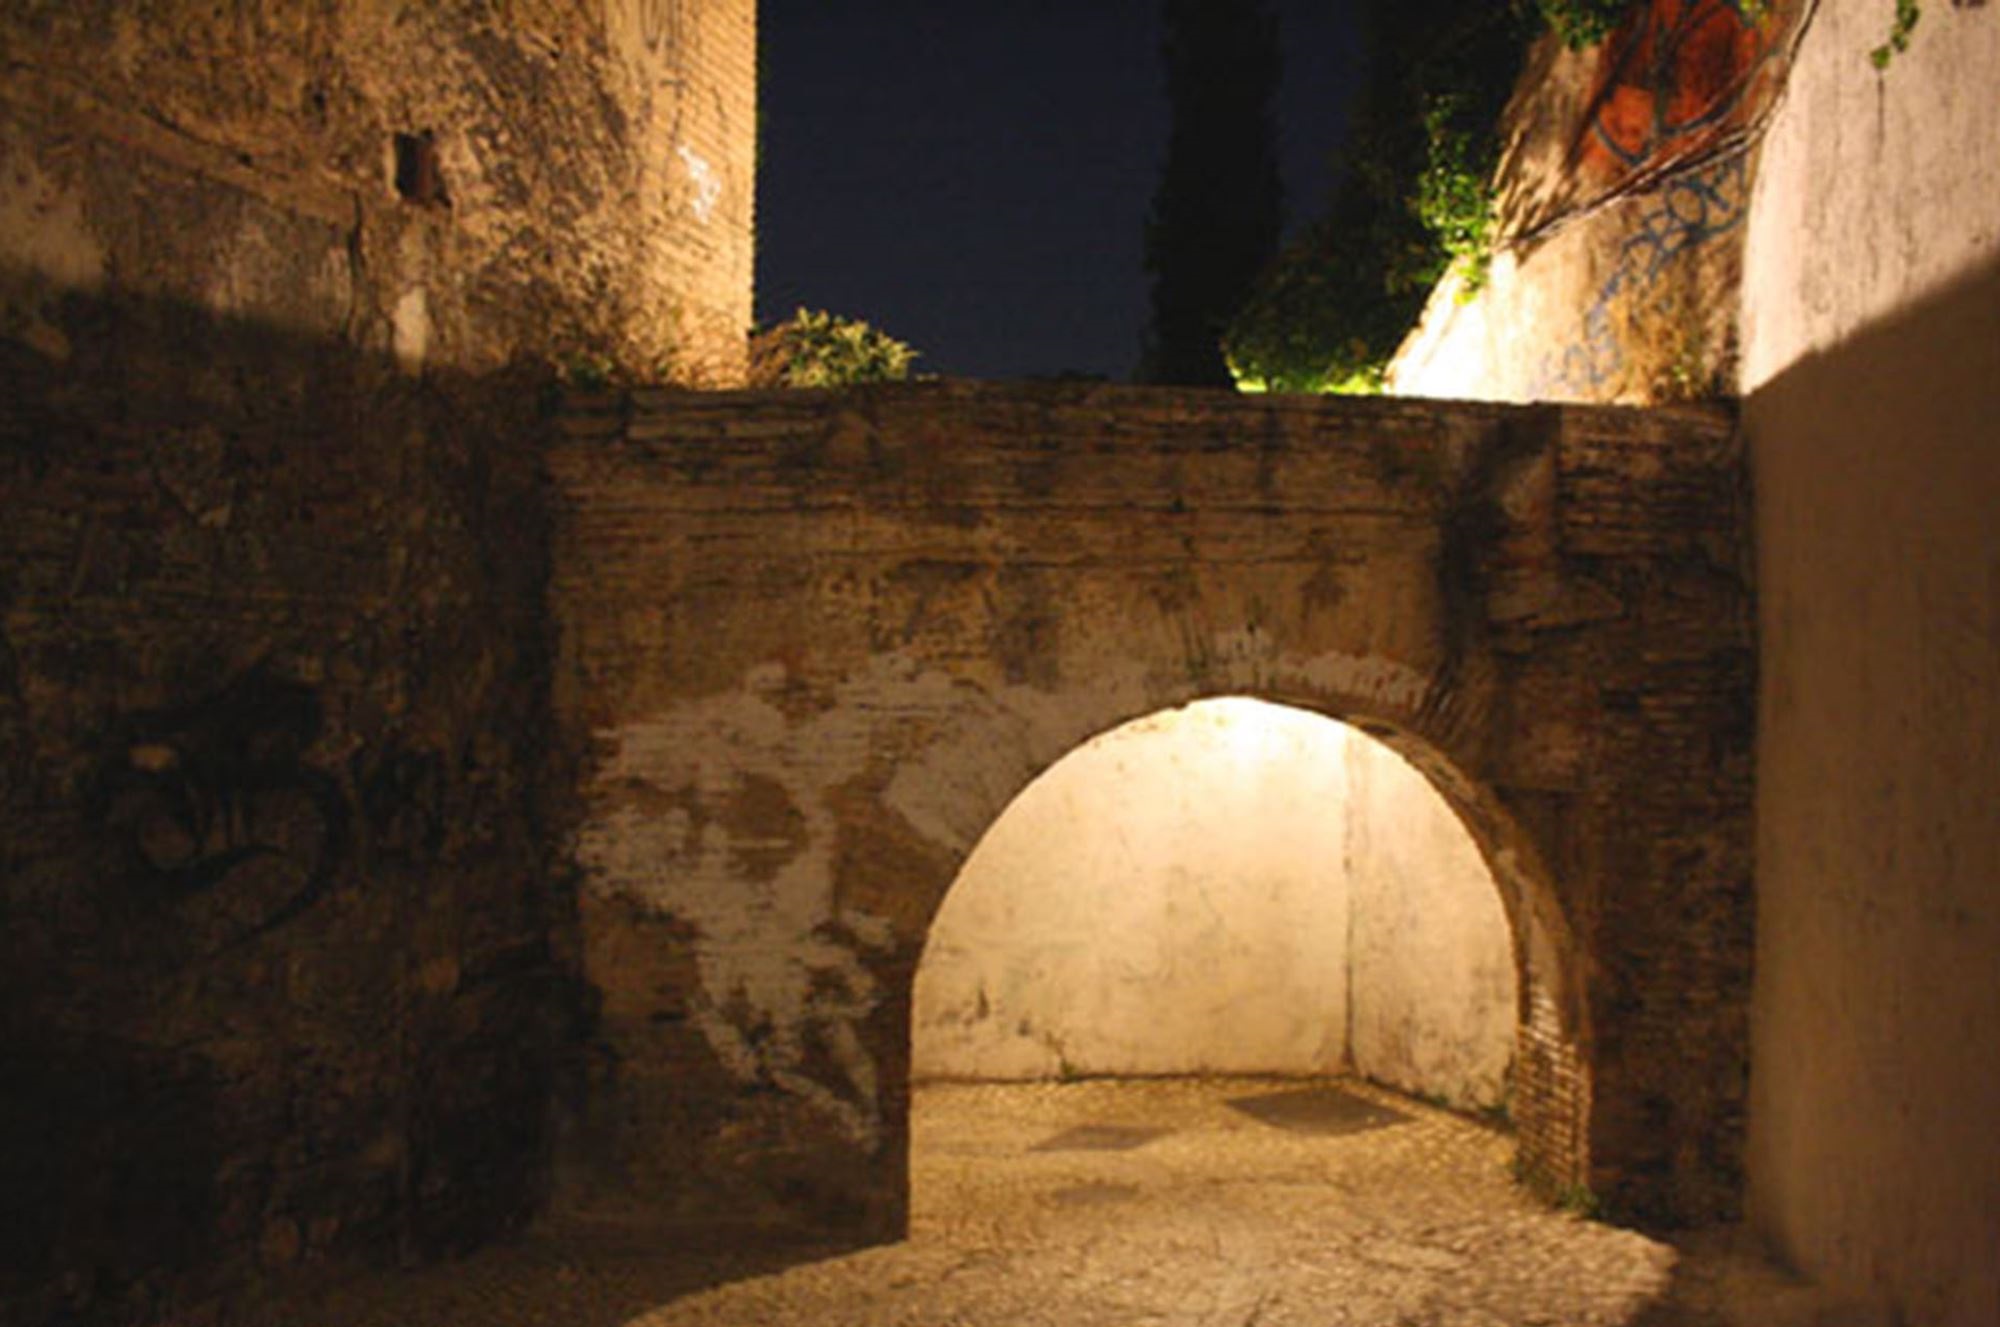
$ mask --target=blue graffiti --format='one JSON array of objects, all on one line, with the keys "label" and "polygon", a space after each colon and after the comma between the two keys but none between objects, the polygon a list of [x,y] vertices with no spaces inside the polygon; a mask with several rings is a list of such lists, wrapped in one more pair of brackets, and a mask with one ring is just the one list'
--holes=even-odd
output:
[{"label": "blue graffiti", "polygon": [[1544,361],[1535,390],[1536,396],[1595,395],[1624,367],[1624,353],[1613,318],[1614,310],[1635,299],[1664,276],[1672,266],[1714,240],[1739,228],[1746,216],[1748,173],[1746,158],[1739,153],[1706,168],[1669,179],[1649,201],[1634,230],[1620,245],[1616,261],[1583,317],[1580,338]]}]

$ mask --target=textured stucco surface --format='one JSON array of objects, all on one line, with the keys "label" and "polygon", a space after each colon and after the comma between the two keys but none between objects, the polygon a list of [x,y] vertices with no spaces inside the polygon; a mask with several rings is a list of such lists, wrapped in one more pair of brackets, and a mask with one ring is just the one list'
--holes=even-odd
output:
[{"label": "textured stucco surface", "polygon": [[1751,173],[1749,161],[1741,155],[1686,168],[1634,194],[1614,198],[1529,243],[1503,244],[1478,292],[1468,294],[1457,273],[1440,282],[1389,367],[1389,389],[1400,395],[1503,401],[1613,401],[1636,404],[1706,398],[1728,390],[1735,370],[1735,294]]},{"label": "textured stucco surface", "polygon": [[1359,1072],[1471,1108],[1501,1103],[1516,1017],[1511,937],[1498,895],[1476,847],[1440,796],[1394,752],[1343,724],[1287,707],[1227,698],[1150,716],[1097,737],[1061,759],[1011,803],[968,858],[933,922],[915,984],[912,1040],[915,1077],[993,1079],[1135,1074]]},{"label": "textured stucco surface", "polygon": [[597,1001],[591,1064],[573,1105],[564,1177],[575,1202],[895,1231],[903,1216],[911,982],[934,911],[977,840],[1032,778],[1089,737],[1146,714],[1218,694],[1275,700],[1347,719],[1399,749],[1451,803],[1483,854],[1514,935],[1520,993],[1513,1103],[1528,1167],[1560,1184],[1587,1182],[1635,1212],[1694,1218],[1734,1204],[1748,954],[1748,622],[1738,532],[1740,474],[1730,419],[1720,414],[1243,398],[1214,393],[929,384],[837,394],[634,394],[574,399],[549,463],[558,488],[556,705],[568,741],[586,754],[576,835],[585,973]]},{"label": "textured stucco surface", "polygon": [[1865,56],[1883,38],[1884,14],[1862,0],[1828,0],[1808,36],[1767,144],[1751,220],[1743,308],[1750,393],[1745,416],[1756,472],[1763,678],[1758,756],[1758,957],[1754,1007],[1750,1176],[1757,1223],[1805,1273],[1876,1304],[1889,1321],[1966,1327],[2000,1321],[2000,1072],[2000,558],[2000,128],[1992,113],[2000,71],[2000,9],[1926,4],[1910,48],[1878,75]]},{"label": "textured stucco surface", "polygon": [[1507,1099],[1517,998],[1508,921],[1478,848],[1450,809],[1413,766],[1379,744],[1357,736],[1347,742],[1348,789],[1346,858],[1350,889],[1350,1061],[1353,1071],[1373,1081],[1465,1108],[1501,1106]]}]

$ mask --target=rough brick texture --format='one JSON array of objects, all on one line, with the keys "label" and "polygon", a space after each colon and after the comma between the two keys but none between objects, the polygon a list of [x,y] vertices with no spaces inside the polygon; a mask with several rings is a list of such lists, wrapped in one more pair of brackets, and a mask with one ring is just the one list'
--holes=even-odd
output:
[{"label": "rough brick texture", "polygon": [[1526,1166],[1553,1187],[1588,1184],[1615,1209],[1666,1220],[1721,1216],[1737,1198],[1749,941],[1750,645],[1738,449],[1721,414],[1242,398],[1195,392],[927,385],[843,394],[636,395],[574,402],[554,453],[558,723],[587,756],[577,837],[585,971],[599,1001],[591,1073],[578,1098],[564,1176],[579,1203],[659,1203],[683,1215],[894,1232],[905,1218],[909,988],[931,915],[975,839],[1032,777],[1084,738],[1141,714],[1206,695],[1248,693],[1352,720],[1407,753],[1455,805],[1487,856],[1514,928],[1523,1002],[1515,1106]]},{"label": "rough brick texture", "polygon": [[[86,342],[53,384],[36,356],[0,343],[0,568],[0,915],[0,1318],[21,1322],[145,1320],[260,1272],[277,1274],[336,1253],[418,1255],[475,1241],[521,1219],[542,1192],[563,975],[550,942],[563,908],[536,831],[545,705],[542,516],[531,451],[488,445],[515,430],[515,396],[490,384],[410,383],[390,365],[174,309],[124,304],[106,316],[154,323],[159,342]],[[122,392],[92,390],[98,371]]]},{"label": "rough brick texture", "polygon": [[538,468],[546,384],[558,371],[615,368],[721,383],[740,375],[749,305],[755,14],[750,0],[472,5],[196,4],[6,5],[0,21],[0,700],[0,1322],[148,1321],[332,1257],[411,1258],[467,1244],[521,1221],[546,1194],[550,1098],[569,1019],[571,904],[546,851],[561,801],[540,796],[547,761],[544,519]]},{"label": "rough brick texture", "polygon": [[[753,0],[517,0],[510,4],[312,5],[266,0],[219,6],[186,0],[144,6],[88,0],[66,5],[8,5],[0,20],[8,64],[0,83],[0,274],[69,292],[158,295],[393,355],[406,366],[485,372],[522,358],[592,375],[609,372],[708,385],[741,382],[750,316],[755,153],[755,20]],[[8,288],[9,326],[55,360],[71,337],[33,289]]]}]

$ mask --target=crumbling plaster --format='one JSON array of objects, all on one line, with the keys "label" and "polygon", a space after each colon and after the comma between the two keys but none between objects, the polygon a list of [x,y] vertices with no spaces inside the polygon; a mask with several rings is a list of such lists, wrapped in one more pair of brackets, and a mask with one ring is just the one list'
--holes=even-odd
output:
[{"label": "crumbling plaster", "polygon": [[860,393],[580,399],[550,460],[559,498],[557,712],[586,759],[579,864],[586,970],[602,1001],[590,1081],[580,1088],[569,1175],[579,1199],[896,1227],[903,1212],[911,978],[934,912],[978,838],[1036,775],[1093,734],[1213,694],[1261,697],[1350,720],[1399,747],[1447,797],[1481,848],[1517,937],[1521,987],[1516,1102],[1530,1167],[1658,1212],[1720,1211],[1731,1203],[1746,922],[1745,598],[1734,543],[1737,482],[1724,418],[1664,416],[938,384]]}]

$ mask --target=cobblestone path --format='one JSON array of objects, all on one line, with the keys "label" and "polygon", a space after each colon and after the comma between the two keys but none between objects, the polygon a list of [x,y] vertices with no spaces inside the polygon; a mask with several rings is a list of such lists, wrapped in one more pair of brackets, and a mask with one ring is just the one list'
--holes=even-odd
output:
[{"label": "cobblestone path", "polygon": [[770,1254],[693,1247],[634,1231],[559,1225],[444,1268],[368,1278],[226,1320],[360,1327],[718,1327],[790,1325],[1161,1327],[1520,1327],[1661,1327],[1820,1322],[1807,1291],[1714,1237],[1688,1250],[1542,1206],[1509,1181],[1510,1141],[1503,1133],[1367,1086],[1232,1079],[933,1086],[918,1092],[914,1126],[912,1235],[906,1243],[779,1266]]}]

